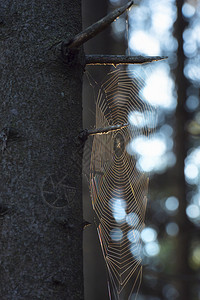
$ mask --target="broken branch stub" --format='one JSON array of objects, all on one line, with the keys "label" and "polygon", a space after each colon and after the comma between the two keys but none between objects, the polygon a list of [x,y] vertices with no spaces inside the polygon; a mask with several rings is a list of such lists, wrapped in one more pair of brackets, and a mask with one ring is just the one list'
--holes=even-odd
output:
[{"label": "broken branch stub", "polygon": [[69,49],[73,49],[78,48],[87,41],[95,36],[102,31],[107,27],[118,17],[122,14],[133,5],[133,1],[129,1],[128,3],[121,7],[113,11],[106,16],[90,26],[74,37],[71,40],[63,42],[65,48],[66,47]]},{"label": "broken branch stub", "polygon": [[117,55],[86,55],[85,58],[85,64],[88,65],[110,65],[129,64],[141,64],[153,62],[162,60],[167,59],[167,56],[135,56]]}]

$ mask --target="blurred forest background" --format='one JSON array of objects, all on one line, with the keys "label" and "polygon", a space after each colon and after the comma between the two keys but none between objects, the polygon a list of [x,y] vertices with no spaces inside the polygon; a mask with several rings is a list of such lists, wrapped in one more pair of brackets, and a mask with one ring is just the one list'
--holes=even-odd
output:
[{"label": "blurred forest background", "polygon": [[[145,227],[141,236],[143,247],[143,279],[137,300],[155,300],[166,299],[195,300],[200,299],[200,241],[199,237],[200,217],[200,105],[199,101],[200,75],[200,0],[142,0],[136,2],[129,12],[122,15],[105,31],[85,44],[85,54],[128,54],[127,43],[131,55],[165,55],[169,58],[165,61],[153,63],[144,67],[137,66],[137,73],[147,67],[148,74],[143,96],[151,103],[157,106],[158,114],[157,130],[148,147],[144,144],[136,149],[139,158],[138,167],[143,170],[150,173],[150,182]],[[90,138],[85,151],[83,180],[84,192],[84,218],[93,224],[84,230],[84,256],[85,300],[108,300],[106,269],[100,247],[96,229],[96,220],[92,209],[88,181],[89,150],[92,143]],[[84,83],[84,98],[83,102],[84,120],[84,128],[93,128],[95,123],[95,82],[101,82],[111,67],[91,66],[86,68]],[[127,2],[123,0],[82,0],[84,29],[111,11]]]}]

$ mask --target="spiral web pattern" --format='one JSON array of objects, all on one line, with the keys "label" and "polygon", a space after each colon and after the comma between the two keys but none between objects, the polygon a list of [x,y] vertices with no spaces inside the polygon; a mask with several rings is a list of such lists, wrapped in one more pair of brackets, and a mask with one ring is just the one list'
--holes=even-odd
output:
[{"label": "spiral web pattern", "polygon": [[[144,86],[144,80],[134,73],[127,70],[122,70],[118,68],[107,75],[106,79],[99,90],[96,105],[96,128],[106,127],[113,125],[125,124],[130,122],[129,114],[134,113],[135,119],[133,124],[119,130],[105,134],[98,134],[94,136],[91,156],[90,173],[90,189],[93,208],[99,220],[99,224],[97,228],[103,254],[107,266],[109,277],[109,289],[110,299],[130,299],[133,292],[137,294],[141,280],[142,271],[141,258],[141,246],[140,233],[144,226],[144,222],[147,199],[148,183],[148,177],[136,168],[136,157],[127,153],[127,146],[131,140],[139,136],[143,136],[150,137],[155,127],[155,108],[150,105],[141,99],[139,92]],[[149,129],[147,120],[154,124]],[[137,115],[140,117],[137,125]]]}]

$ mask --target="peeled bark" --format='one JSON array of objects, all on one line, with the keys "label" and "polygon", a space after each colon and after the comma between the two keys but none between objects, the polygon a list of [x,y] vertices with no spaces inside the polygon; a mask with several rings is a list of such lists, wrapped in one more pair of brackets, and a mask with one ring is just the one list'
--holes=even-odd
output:
[{"label": "peeled bark", "polygon": [[78,0],[64,0],[60,1],[40,0],[2,0],[0,6],[0,53],[1,99],[0,138],[2,150],[0,154],[0,225],[1,233],[0,242],[1,246],[0,295],[2,300],[13,299],[83,299],[82,231],[82,192],[81,173],[82,149],[73,141],[82,127],[82,68],[78,60],[71,67],[61,60],[56,45],[81,31],[81,6]]}]

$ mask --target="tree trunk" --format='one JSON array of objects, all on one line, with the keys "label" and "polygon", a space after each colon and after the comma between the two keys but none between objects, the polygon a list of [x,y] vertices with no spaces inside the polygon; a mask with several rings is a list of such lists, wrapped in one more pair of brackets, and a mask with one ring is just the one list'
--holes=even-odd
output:
[{"label": "tree trunk", "polygon": [[59,42],[81,31],[81,5],[79,0],[64,0],[60,1],[40,0],[2,0],[0,6],[0,47],[1,101],[0,136],[2,151],[0,155],[0,221],[1,235],[0,239],[1,249],[0,296],[1,300],[14,299],[77,299],[83,299],[82,230],[82,187],[81,172],[82,151],[73,140],[82,126],[82,68],[78,62],[71,67],[60,59],[55,47]]},{"label": "tree trunk", "polygon": [[176,218],[180,232],[176,241],[176,253],[177,253],[175,269],[176,276],[180,279],[177,285],[179,293],[179,300],[186,300],[191,298],[190,289],[190,281],[181,280],[181,278],[192,275],[188,264],[189,256],[192,226],[186,215],[187,201],[187,188],[184,174],[185,160],[187,153],[188,138],[185,130],[189,117],[185,109],[185,106],[187,95],[188,82],[184,75],[184,64],[185,58],[183,48],[183,33],[187,25],[187,24],[182,15],[182,6],[185,1],[176,1],[177,5],[177,20],[175,24],[175,36],[179,45],[177,53],[178,60],[177,61],[176,76],[177,94],[178,100],[176,112],[176,135],[175,139],[176,163],[174,171],[174,176],[176,180],[176,189],[175,194],[179,200],[179,211]]}]

